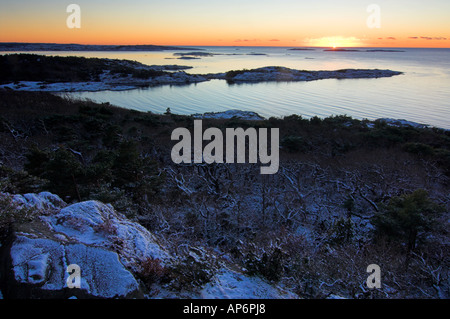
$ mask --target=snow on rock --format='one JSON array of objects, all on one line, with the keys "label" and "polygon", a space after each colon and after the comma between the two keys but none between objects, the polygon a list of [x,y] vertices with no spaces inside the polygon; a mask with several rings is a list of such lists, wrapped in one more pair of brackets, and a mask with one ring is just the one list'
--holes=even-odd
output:
[{"label": "snow on rock", "polygon": [[[158,242],[157,238],[142,226],[129,220],[110,205],[95,201],[89,201],[68,205],[57,196],[47,192],[37,194],[28,194],[11,196],[17,207],[29,208],[38,214],[33,220],[19,225],[7,246],[1,247],[2,258],[0,262],[0,271],[5,275],[0,282],[1,291],[6,298],[24,299],[31,298],[145,298],[149,296],[138,277],[139,263],[149,258],[158,259],[163,267],[170,269],[170,265],[177,261],[177,256],[169,254]],[[162,296],[166,295],[172,298],[269,299],[298,298],[298,296],[283,287],[269,283],[258,277],[250,277],[240,272],[229,269],[227,263],[220,261],[209,269],[213,278],[199,290],[191,291],[180,291],[164,286],[156,288],[156,295]],[[77,265],[81,270],[80,288],[68,288],[69,273],[67,268],[71,265]],[[192,250],[191,257],[200,256],[201,250]],[[217,256],[207,255],[208,260]]]},{"label": "snow on rock", "polygon": [[56,195],[48,192],[42,192],[37,194],[14,195],[12,200],[16,205],[20,206],[24,206],[41,210],[52,210],[59,209],[67,205],[66,203]]},{"label": "snow on rock", "polygon": [[[14,287],[12,296],[20,298],[31,294],[41,297],[95,297],[104,298],[127,297],[140,295],[140,287],[133,274],[138,262],[150,257],[168,261],[171,257],[158,243],[156,237],[140,225],[129,220],[121,214],[115,211],[113,207],[96,201],[88,201],[67,206],[58,196],[45,192],[38,194],[15,195],[12,201],[21,207],[39,209],[39,217],[29,224],[22,225],[15,235],[9,251],[10,267],[13,278],[8,278],[9,286]],[[67,284],[68,273],[66,268],[72,264],[78,265],[81,270],[81,289],[68,289]]]},{"label": "snow on rock", "polygon": [[251,70],[231,71],[226,74],[226,80],[233,82],[256,82],[279,81],[310,81],[326,79],[346,79],[390,77],[402,74],[403,73],[390,70],[368,69],[345,69],[333,71],[315,71],[297,70],[284,67],[264,67]]},{"label": "snow on rock", "polygon": [[256,121],[260,120],[264,120],[264,117],[263,117],[258,114],[254,112],[249,111],[233,110],[227,110],[229,111],[219,112],[210,112],[202,114],[194,114],[193,116],[194,118],[209,119],[226,119],[237,118],[245,120],[252,120]]},{"label": "snow on rock", "polygon": [[18,81],[20,82],[11,83],[0,85],[0,88],[7,89],[11,89],[17,91],[44,92],[85,92],[108,91],[106,90],[114,91],[118,91],[134,89],[137,87],[133,85],[120,84],[103,82],[78,82],[50,83],[46,83],[35,81]]},{"label": "snow on rock", "polygon": [[125,217],[114,210],[112,206],[101,203],[97,201],[88,201],[69,206],[61,210],[57,214],[47,217],[41,217],[47,222],[49,227],[55,232],[66,236],[68,240],[75,241],[88,245],[93,245],[120,250],[120,256],[122,261],[125,265],[131,267],[136,261],[151,257],[159,259],[166,259],[170,256],[157,244],[156,238],[147,230],[142,226],[136,223],[130,221]]},{"label": "snow on rock", "polygon": [[213,281],[204,286],[201,292],[201,297],[205,299],[295,299],[299,297],[293,293],[276,286],[270,284],[258,277],[249,277],[239,273],[227,269],[223,269],[215,277]]},{"label": "snow on rock", "polygon": [[384,122],[391,126],[403,127],[408,126],[416,128],[426,128],[430,126],[428,125],[419,123],[405,120],[406,119],[396,119],[386,118],[382,118],[378,120]]},{"label": "snow on rock", "polygon": [[232,71],[224,73],[208,74],[189,74],[181,70],[192,68],[188,66],[178,66],[174,65],[158,66],[149,66],[124,60],[120,61],[115,60],[115,63],[139,70],[168,71],[173,71],[162,75],[144,79],[134,77],[130,74],[124,75],[111,74],[110,70],[106,70],[98,76],[100,81],[78,82],[69,82],[51,83],[39,81],[20,81],[0,85],[0,88],[22,91],[68,92],[105,91],[116,91],[129,90],[148,86],[167,85],[165,84],[179,85],[204,82],[214,79],[240,83],[248,82],[252,83],[274,81],[310,81],[326,79],[346,79],[390,77],[402,74],[403,73],[390,70],[368,69],[345,69],[333,71],[315,71],[297,70],[284,67],[274,66],[264,67],[250,70]]},{"label": "snow on rock", "polygon": [[67,281],[69,274],[66,270],[69,265],[75,264],[81,268],[81,283],[80,292],[94,297],[109,298],[129,296],[138,291],[139,285],[132,274],[120,263],[117,253],[100,248],[77,244],[63,244],[49,239],[31,238],[24,236],[18,236],[11,248],[12,267],[16,282],[20,284],[29,284],[42,290],[57,292],[61,292],[68,288]]},{"label": "snow on rock", "polygon": [[[184,84],[204,82],[209,80],[205,76],[192,74],[188,74],[183,71],[178,71],[147,79],[134,78],[130,75],[120,76],[120,77],[112,75],[109,71],[105,71],[100,77],[100,81],[76,82],[64,82],[48,83],[40,81],[20,81],[0,85],[0,88],[21,91],[64,92],[86,92],[109,91],[121,91],[130,90],[142,87],[169,84]],[[152,70],[176,70],[174,66],[168,66],[153,67]]]}]

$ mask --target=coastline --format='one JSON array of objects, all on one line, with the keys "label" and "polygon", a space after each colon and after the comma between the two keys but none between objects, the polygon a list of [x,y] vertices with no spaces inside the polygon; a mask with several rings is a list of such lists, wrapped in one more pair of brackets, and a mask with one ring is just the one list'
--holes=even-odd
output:
[{"label": "coastline", "polygon": [[114,76],[109,72],[104,72],[101,76],[101,81],[72,82],[60,82],[50,83],[46,81],[17,81],[0,85],[1,88],[23,91],[68,92],[79,92],[116,91],[131,90],[146,87],[164,85],[179,85],[204,82],[212,80],[226,80],[229,84],[240,83],[283,82],[292,82],[311,81],[331,79],[364,79],[390,77],[403,74],[400,72],[390,70],[366,69],[345,69],[333,71],[315,71],[297,70],[280,67],[264,67],[257,69],[250,70],[230,71],[225,73],[203,74],[189,74],[183,71],[178,71],[147,79],[136,79],[129,75],[121,77]]},{"label": "coastline", "polygon": [[76,51],[80,52],[91,51],[105,51],[109,52],[114,51],[126,51],[130,52],[143,51],[160,51],[189,50],[195,51],[200,49],[193,48],[173,46],[147,45],[95,45],[73,44],[42,43],[29,43],[7,42],[2,42],[0,45],[0,51],[10,52],[19,51],[53,51],[57,52],[64,51]]},{"label": "coastline", "polygon": [[[389,70],[369,69],[344,69],[332,71],[320,71],[298,70],[277,66],[270,66],[254,69],[232,70],[224,73],[190,74],[183,71],[192,68],[191,66],[177,65],[146,65],[135,61],[111,59],[94,59],[105,63],[108,67],[103,69],[95,81],[77,81],[59,82],[47,81],[44,77],[43,81],[17,81],[1,84],[0,89],[17,91],[59,93],[115,91],[126,91],[165,85],[186,85],[214,80],[224,80],[230,84],[272,82],[290,82],[313,81],[328,79],[361,79],[391,77],[403,74],[403,72]],[[257,113],[238,110],[229,110],[224,112],[209,112],[202,114],[191,114],[191,116],[199,118],[214,118],[229,119],[234,117],[246,120],[265,120]],[[390,126],[409,126],[419,128],[435,127],[431,125],[395,118],[380,118],[370,121],[366,124],[370,129],[374,121],[384,121]],[[135,76],[134,72],[157,74],[147,78],[139,76]],[[35,56],[39,62],[43,56],[35,54],[25,54],[29,56]],[[210,54],[206,52],[198,52],[199,57]],[[113,72],[113,68],[121,68],[121,73]],[[196,52],[188,52],[187,55],[192,55]]]},{"label": "coastline", "polygon": [[[234,119],[232,118],[248,121],[264,121],[268,119],[260,115],[257,112],[234,109],[221,112],[208,112],[201,114],[192,114],[191,116],[197,119]],[[365,126],[370,129],[375,127],[375,122],[381,122],[386,123],[387,126],[396,127],[409,127],[422,129],[425,128],[434,128],[441,129],[445,131],[450,131],[450,130],[442,128],[435,127],[431,125],[427,124],[410,121],[404,119],[384,118],[379,118],[374,120],[363,119],[362,122],[364,122]]]},{"label": "coastline", "polygon": [[[204,82],[212,80],[226,80],[229,84],[238,83],[283,82],[291,82],[312,81],[328,79],[352,79],[393,77],[404,73],[391,70],[367,69],[341,69],[332,71],[312,70],[299,70],[278,66],[268,66],[254,69],[232,70],[220,73],[196,74],[188,74],[184,70],[193,68],[189,66],[167,65],[146,65],[135,61],[127,60],[70,57],[52,57],[35,54],[13,54],[0,56],[3,67],[4,73],[0,78],[1,88],[23,91],[72,92],[120,91],[160,85],[179,85]],[[201,57],[210,53],[200,52]]]}]

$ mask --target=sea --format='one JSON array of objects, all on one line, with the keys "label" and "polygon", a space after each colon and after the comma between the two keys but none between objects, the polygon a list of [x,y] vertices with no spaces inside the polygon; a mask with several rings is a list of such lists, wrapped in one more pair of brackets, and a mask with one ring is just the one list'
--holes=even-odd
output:
[{"label": "sea", "polygon": [[187,85],[168,85],[120,91],[81,92],[65,93],[71,97],[109,103],[122,107],[147,112],[164,113],[169,107],[172,113],[188,115],[209,112],[220,112],[230,110],[253,111],[264,117],[280,117],[296,114],[306,118],[317,116],[321,118],[338,115],[346,115],[358,119],[366,119],[373,120],[381,118],[402,119],[441,128],[450,129],[450,49],[410,48],[354,48],[343,51],[329,51],[324,48],[312,48],[308,50],[295,50],[285,47],[219,47],[192,47],[213,55],[199,57],[195,59],[180,59],[176,53],[186,53],[186,51],[126,52],[28,52],[48,55],[93,57],[132,60],[151,65],[183,65],[193,67],[185,72],[195,74],[219,73],[231,70],[251,69],[268,66],[279,66],[302,70],[336,70],[349,68],[360,69],[387,69],[403,72],[401,75],[388,78],[368,79],[330,79],[307,82],[278,82],[231,84],[223,80],[217,80]]}]

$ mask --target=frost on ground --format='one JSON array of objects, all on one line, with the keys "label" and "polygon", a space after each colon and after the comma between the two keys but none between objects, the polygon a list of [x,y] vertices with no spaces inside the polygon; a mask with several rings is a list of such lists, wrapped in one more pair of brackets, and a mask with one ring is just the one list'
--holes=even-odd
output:
[{"label": "frost on ground", "polygon": [[201,291],[201,297],[207,299],[293,299],[298,298],[294,293],[277,286],[273,286],[265,281],[258,277],[247,277],[240,273],[235,272],[228,269],[222,269],[216,276],[212,282],[207,284]]},{"label": "frost on ground", "polygon": [[409,126],[417,128],[425,128],[430,126],[428,125],[419,123],[405,120],[406,119],[396,119],[386,118],[382,118],[378,121],[384,122],[391,126],[403,127],[408,126]]},{"label": "frost on ground", "polygon": [[[2,288],[10,298],[145,298],[150,296],[165,297],[163,296],[197,298],[295,298],[296,295],[268,283],[257,277],[247,277],[241,273],[223,268],[199,289],[181,292],[165,287],[155,288],[156,291],[163,289],[163,293],[151,293],[145,290],[139,276],[139,264],[144,260],[160,260],[162,265],[167,265],[177,260],[177,256],[172,255],[161,245],[156,237],[142,226],[129,220],[115,210],[112,206],[95,201],[90,201],[67,205],[57,196],[47,192],[37,194],[13,195],[12,202],[18,208],[31,209],[38,213],[38,218],[31,222],[20,226],[9,249],[9,255],[6,267],[10,269],[12,276],[4,279],[5,284]],[[78,265],[81,270],[81,289],[69,289],[67,282],[70,275],[67,270],[69,265]],[[200,262],[200,258],[192,251],[191,256],[195,256],[196,261]],[[213,274],[217,270],[207,269]]]}]

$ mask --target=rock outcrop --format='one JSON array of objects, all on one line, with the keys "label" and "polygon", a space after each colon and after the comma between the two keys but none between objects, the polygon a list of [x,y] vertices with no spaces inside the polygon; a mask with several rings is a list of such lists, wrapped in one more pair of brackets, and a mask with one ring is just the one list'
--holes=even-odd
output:
[{"label": "rock outcrop", "polygon": [[390,70],[368,69],[345,69],[333,71],[315,71],[297,70],[284,67],[264,67],[258,69],[234,71],[227,72],[225,75],[216,75],[216,78],[223,78],[230,82],[239,83],[244,83],[248,82],[252,83],[263,82],[269,82],[273,81],[278,82],[303,81],[313,81],[327,79],[349,79],[372,78],[377,78],[390,77],[402,74],[402,72],[399,72]]},{"label": "rock outcrop", "polygon": [[[124,61],[118,64],[142,71],[175,71],[148,78],[138,78],[128,74],[117,75],[111,73],[108,69],[98,76],[100,81],[76,82],[54,82],[50,83],[42,81],[17,81],[0,85],[0,88],[22,91],[65,92],[69,92],[104,91],[108,90],[115,91],[130,90],[149,86],[172,85],[184,85],[204,82],[212,80],[225,80],[229,83],[285,82],[306,81],[313,81],[327,79],[346,79],[377,78],[390,77],[402,74],[402,72],[389,70],[367,69],[345,69],[333,71],[315,71],[297,70],[284,67],[272,66],[249,70],[230,71],[225,73],[197,74],[186,73],[184,70],[190,67],[169,65],[165,66],[147,66],[139,64],[133,65],[126,61]],[[183,59],[194,59],[197,57],[186,56],[182,56]]]},{"label": "rock outcrop", "polygon": [[[19,226],[7,247],[3,247],[4,265],[2,272],[5,284],[2,290],[6,298],[68,298],[74,296],[80,298],[119,298],[142,297],[143,293],[134,273],[138,262],[147,258],[167,260],[170,256],[158,243],[156,238],[142,226],[129,220],[114,210],[112,206],[95,201],[89,201],[67,206],[59,197],[49,193],[15,195],[12,202],[19,208],[28,208],[40,211],[40,216],[31,222]],[[68,265],[77,265],[81,272],[79,289],[69,289],[67,281],[69,277]]]},{"label": "rock outcrop", "polygon": [[227,110],[229,111],[219,112],[209,112],[202,114],[195,114],[191,115],[195,118],[202,119],[230,119],[235,118],[250,121],[260,121],[265,119],[261,116],[255,112],[248,111],[234,110]]},{"label": "rock outcrop", "polygon": [[[121,298],[217,298],[221,299],[230,298],[252,299],[265,298],[298,298],[294,293],[256,277],[250,277],[223,262],[217,262],[217,256],[205,255],[206,261],[197,256],[201,250],[191,247],[188,258],[194,259],[197,264],[216,264],[212,267],[204,270],[211,275],[209,280],[192,290],[181,289],[168,285],[150,286],[143,282],[140,273],[143,263],[157,260],[157,265],[166,269],[182,260],[181,256],[171,254],[160,242],[157,237],[139,224],[131,221],[117,211],[110,205],[95,201],[89,201],[68,205],[56,195],[46,192],[38,194],[12,195],[0,194],[11,199],[10,206],[1,208],[28,212],[33,218],[15,223],[15,230],[0,247],[0,295],[6,299],[35,299],[100,298],[104,299]],[[74,277],[77,268],[80,276]]]}]

